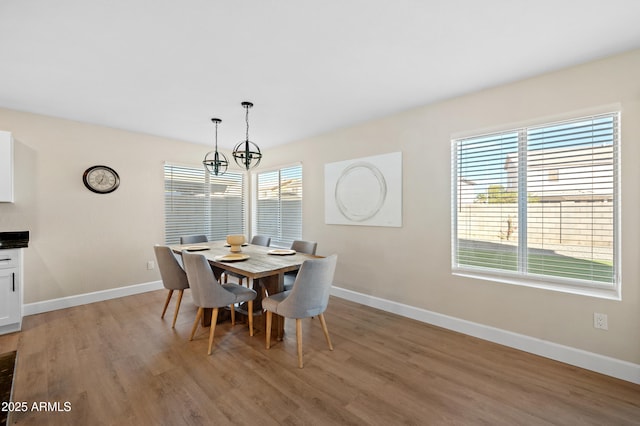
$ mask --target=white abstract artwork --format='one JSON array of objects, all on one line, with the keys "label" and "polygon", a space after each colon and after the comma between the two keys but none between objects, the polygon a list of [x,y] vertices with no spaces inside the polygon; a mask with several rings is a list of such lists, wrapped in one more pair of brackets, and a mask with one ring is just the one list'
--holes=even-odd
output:
[{"label": "white abstract artwork", "polygon": [[332,224],[397,227],[402,227],[402,152],[386,154],[325,164],[325,223]]}]

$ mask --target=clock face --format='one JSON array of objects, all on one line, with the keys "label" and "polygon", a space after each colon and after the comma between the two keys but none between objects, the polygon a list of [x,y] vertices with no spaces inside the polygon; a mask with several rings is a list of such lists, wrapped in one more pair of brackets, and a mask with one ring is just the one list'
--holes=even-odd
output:
[{"label": "clock face", "polygon": [[96,193],[104,194],[112,192],[118,188],[120,181],[119,177],[116,171],[109,167],[100,165],[89,167],[83,174],[83,182],[88,189]]}]

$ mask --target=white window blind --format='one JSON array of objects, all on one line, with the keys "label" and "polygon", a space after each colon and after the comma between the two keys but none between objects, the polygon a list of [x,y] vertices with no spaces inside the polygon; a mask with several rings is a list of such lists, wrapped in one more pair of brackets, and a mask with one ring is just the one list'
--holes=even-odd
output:
[{"label": "white window blind", "polygon": [[298,165],[260,173],[257,176],[255,219],[255,230],[253,234],[271,236],[271,245],[279,247],[289,247],[293,240],[302,239],[302,166]]},{"label": "white window blind", "polygon": [[206,235],[210,241],[225,239],[228,234],[246,234],[244,191],[244,173],[227,172],[223,175],[219,176],[212,175],[202,168],[166,164],[164,168],[165,178],[165,244],[179,244],[180,236],[202,234]]},{"label": "white window blind", "polygon": [[518,278],[523,283],[563,290],[580,288],[619,291],[618,216],[618,114],[614,113],[504,132],[455,140],[453,146],[453,263],[454,272],[471,272],[479,275]]}]

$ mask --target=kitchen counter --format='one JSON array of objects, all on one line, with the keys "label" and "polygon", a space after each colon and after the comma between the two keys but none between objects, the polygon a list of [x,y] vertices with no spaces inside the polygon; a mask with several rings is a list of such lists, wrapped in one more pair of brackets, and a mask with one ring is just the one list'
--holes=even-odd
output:
[{"label": "kitchen counter", "polygon": [[29,231],[15,231],[11,232],[0,232],[0,249],[9,249],[24,248],[28,247],[29,237]]}]

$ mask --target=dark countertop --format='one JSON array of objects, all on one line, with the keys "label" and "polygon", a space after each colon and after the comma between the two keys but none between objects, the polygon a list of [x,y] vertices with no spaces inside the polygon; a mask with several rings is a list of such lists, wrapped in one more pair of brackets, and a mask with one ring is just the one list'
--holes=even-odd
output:
[{"label": "dark countertop", "polygon": [[15,231],[11,232],[0,232],[0,249],[7,249],[24,248],[28,247],[29,237],[29,231]]}]

